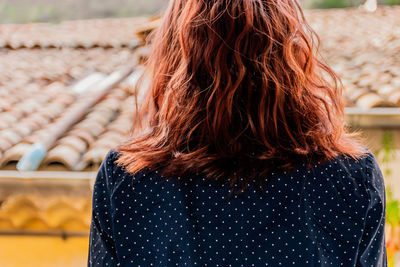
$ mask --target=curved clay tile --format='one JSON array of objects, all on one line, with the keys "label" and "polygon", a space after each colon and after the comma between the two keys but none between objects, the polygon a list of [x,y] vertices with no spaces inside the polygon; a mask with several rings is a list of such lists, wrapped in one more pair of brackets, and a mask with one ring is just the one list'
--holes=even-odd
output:
[{"label": "curved clay tile", "polygon": [[30,116],[25,118],[28,119],[31,121],[35,122],[36,124],[41,126],[44,125],[48,124],[50,122],[49,118],[46,118],[48,117],[41,114],[35,113],[34,113]]},{"label": "curved clay tile", "polygon": [[[56,205],[52,208],[43,213],[43,217],[46,218],[46,222],[49,226],[54,227],[52,228],[57,227],[65,221],[66,219],[71,218],[79,218],[81,217],[80,212],[67,205]],[[60,209],[58,210],[55,208],[59,207]]]},{"label": "curved clay tile", "polygon": [[74,136],[78,137],[84,141],[88,145],[86,146],[90,146],[94,141],[95,140],[93,136],[90,132],[85,129],[79,128],[75,128],[68,132],[68,136]]},{"label": "curved clay tile", "polygon": [[25,114],[29,115],[31,114],[41,106],[42,105],[35,100],[31,99],[29,100],[27,100],[20,103],[16,106],[16,109],[20,110]]},{"label": "curved clay tile", "polygon": [[[76,95],[75,95],[71,92],[67,92],[63,91],[62,94],[56,95],[52,103],[56,103],[58,105],[64,105],[64,106],[72,104],[75,100],[76,99]],[[66,90],[65,88],[64,90]]]},{"label": "curved clay tile", "polygon": [[366,89],[355,89],[354,91],[348,94],[348,100],[349,100],[354,103],[361,97],[366,94],[370,93],[370,91]]},{"label": "curved clay tile", "polygon": [[89,228],[91,211],[91,199],[88,197],[63,196],[25,195],[12,195],[8,197],[0,208],[0,230],[23,230],[38,231],[59,230],[76,231],[81,230],[86,232]]},{"label": "curved clay tile", "polygon": [[[0,151],[4,151],[10,148],[13,145],[10,142],[4,139],[0,138]],[[0,158],[1,160],[2,158],[2,157]]]},{"label": "curved clay tile", "polygon": [[9,129],[5,129],[0,131],[0,139],[4,139],[10,143],[11,144],[15,144],[19,142],[22,138],[16,131]]},{"label": "curved clay tile", "polygon": [[[18,109],[14,106],[11,111],[10,111],[5,114],[11,116],[10,120],[7,121],[11,122],[14,122],[18,120],[24,116],[24,115],[22,111]],[[3,117],[2,119],[4,119]]]},{"label": "curved clay tile", "polygon": [[3,155],[0,160],[0,167],[2,167],[6,165],[11,162],[19,161],[26,152],[31,148],[31,144],[25,143],[20,143],[5,151]]},{"label": "curved clay tile", "polygon": [[33,131],[35,131],[41,128],[42,125],[39,121],[35,120],[31,120],[27,117],[24,118],[17,122],[25,125],[31,129]]},{"label": "curved clay tile", "polygon": [[[117,106],[121,103],[121,99],[119,99],[118,95],[115,95],[111,93],[107,95],[103,101],[98,104],[100,108],[101,107],[108,107],[110,109],[115,109],[119,107]],[[97,108],[97,107],[98,106],[94,107]]]},{"label": "curved clay tile", "polygon": [[118,99],[114,104],[110,103],[111,102],[105,103],[105,101],[101,102],[94,107],[89,114],[96,113],[109,113],[109,115],[113,116],[117,113],[118,105]]},{"label": "curved clay tile", "polygon": [[398,71],[398,74],[394,74],[395,78],[394,77],[391,81],[391,84],[397,88],[400,88],[400,68],[396,71]]},{"label": "curved clay tile", "polygon": [[136,33],[138,37],[144,41],[146,41],[145,40],[149,34],[151,32],[160,26],[161,22],[162,21],[158,19],[156,20],[150,21],[137,28]]},{"label": "curved clay tile", "polygon": [[86,116],[85,120],[93,120],[102,124],[102,125],[106,125],[113,117],[114,116],[113,112],[100,111],[96,112],[96,111],[91,113]]},{"label": "curved clay tile", "polygon": [[124,87],[117,87],[111,91],[109,95],[113,95],[111,96],[116,97],[120,99],[124,99],[126,97],[127,93],[127,89]]},{"label": "curved clay tile", "polygon": [[87,131],[93,135],[91,136],[97,136],[104,131],[104,125],[96,121],[90,120],[92,121],[86,120],[84,120],[76,125],[77,128],[83,129]]},{"label": "curved clay tile", "polygon": [[7,43],[4,39],[0,39],[0,48],[5,48],[6,47]]},{"label": "curved clay tile", "polygon": [[384,85],[378,88],[377,93],[378,91],[379,95],[388,95],[395,90],[395,87],[394,86],[390,84],[385,84],[387,85]]},{"label": "curved clay tile", "polygon": [[7,126],[12,124],[13,123],[17,122],[17,121],[19,117],[15,116],[12,112],[8,112],[4,113],[1,113],[0,116],[0,120],[5,124],[7,124]]},{"label": "curved clay tile", "polygon": [[128,134],[133,122],[133,118],[125,119],[119,119],[119,118],[107,125],[108,130],[109,129],[113,129],[112,130],[121,134],[124,135]]},{"label": "curved clay tile", "polygon": [[32,131],[38,130],[39,126],[36,122],[32,121],[28,120],[30,119],[24,119],[26,120],[22,120],[18,122],[18,124],[22,124],[29,128]]},{"label": "curved clay tile", "polygon": [[43,109],[45,109],[54,114],[58,116],[59,115],[64,111],[66,106],[70,104],[55,101],[53,102],[52,102]]},{"label": "curved clay tile", "polygon": [[16,225],[16,227],[23,230],[36,231],[44,231],[49,229],[50,228],[46,221],[43,217],[37,215],[33,215],[33,216],[27,218]]},{"label": "curved clay tile", "polygon": [[22,195],[17,195],[15,196],[11,196],[7,198],[4,202],[1,207],[2,212],[12,215],[13,218],[18,216],[23,218],[26,216],[33,215],[31,214],[36,214],[39,209],[38,205],[35,202],[31,197]]},{"label": "curved clay tile", "polygon": [[383,72],[386,70],[382,69],[381,72],[381,73],[378,77],[377,81],[383,84],[391,83],[389,82],[393,79],[392,75],[386,72]]},{"label": "curved clay tile", "polygon": [[[33,132],[32,134],[28,136],[23,139],[23,142],[32,144],[38,142],[42,141],[43,140],[49,136],[50,134],[47,128],[44,128]],[[31,124],[30,127],[34,127],[38,125]]]},{"label": "curved clay tile", "polygon": [[130,125],[133,120],[135,113],[134,107],[128,107],[130,108],[126,108],[120,112],[118,116],[113,122],[117,123],[118,122],[129,122]]},{"label": "curved clay tile", "polygon": [[[88,198],[86,199],[85,200],[81,208],[81,209],[84,213],[85,214],[91,214],[92,208],[92,203],[91,199]],[[89,215],[88,217],[90,217]]]},{"label": "curved clay tile", "polygon": [[137,49],[136,48],[136,52],[138,56],[138,63],[141,65],[145,64],[149,56],[151,51],[151,46],[149,45],[145,45],[147,46],[142,46]]},{"label": "curved clay tile", "polygon": [[74,48],[81,49],[79,48],[84,49],[89,49],[94,47],[93,43],[89,42],[76,42],[74,46]]},{"label": "curved clay tile", "polygon": [[343,93],[346,97],[347,98],[349,99],[351,95],[353,95],[356,91],[357,89],[355,88],[357,87],[352,84],[348,84],[344,85],[344,88]]},{"label": "curved clay tile", "polygon": [[56,81],[54,82],[53,82],[46,86],[45,90],[52,91],[57,91],[55,92],[65,90],[66,85],[61,82],[57,81]]},{"label": "curved clay tile", "polygon": [[64,109],[61,104],[58,108],[56,105],[49,106],[51,105],[44,107],[35,113],[45,118],[50,122],[60,115]]},{"label": "curved clay tile", "polygon": [[84,161],[88,164],[86,165],[100,165],[100,164],[103,160],[111,148],[100,147],[89,150],[83,157]]},{"label": "curved clay tile", "polygon": [[400,89],[398,89],[393,91],[389,94],[388,99],[389,101],[393,103],[397,106],[400,107]]},{"label": "curved clay tile", "polygon": [[7,122],[6,121],[2,121],[0,117],[0,130],[2,130],[8,128],[10,124]]},{"label": "curved clay tile", "polygon": [[[99,104],[100,106],[98,107],[106,107],[112,110],[116,110],[120,107],[119,106],[124,99],[126,95],[127,94],[123,92],[123,94],[119,95],[121,94],[117,93],[122,91],[118,90],[113,93],[108,94],[104,100],[100,103]],[[95,109],[97,108],[96,106]]]},{"label": "curved clay tile", "polygon": [[59,145],[49,151],[47,155],[43,161],[42,165],[59,164],[64,165],[66,168],[71,169],[78,163],[81,157],[81,153],[77,152],[75,149],[70,146],[66,145]]},{"label": "curved clay tile", "polygon": [[[0,97],[0,112],[7,111],[11,109],[12,105],[11,101],[8,99],[3,98],[2,100]],[[0,90],[3,90],[3,88],[0,88]]]},{"label": "curved clay tile", "polygon": [[6,47],[10,48],[11,49],[15,49],[13,50],[20,48],[22,48],[23,43],[20,42],[16,40],[11,40],[7,42]]},{"label": "curved clay tile", "polygon": [[[28,91],[33,92],[38,92],[40,90],[40,86],[36,83],[32,82],[34,83],[30,83],[24,88]],[[39,100],[47,100],[47,96],[41,96]]]},{"label": "curved clay tile", "polygon": [[22,137],[27,136],[32,132],[32,129],[28,126],[24,124],[20,123],[14,126],[16,127],[13,127],[13,130],[17,133]]},{"label": "curved clay tile", "polygon": [[59,142],[56,142],[60,145],[67,145],[73,148],[78,152],[82,153],[86,150],[87,146],[87,143],[83,140],[80,138],[76,136],[67,136],[57,141]]},{"label": "curved clay tile", "polygon": [[385,100],[380,96],[375,93],[371,92],[369,93],[364,95],[358,98],[356,102],[356,105],[361,108],[366,109],[372,108],[375,107],[388,107],[393,106],[393,104]]},{"label": "curved clay tile", "polygon": [[47,214],[55,214],[59,213],[72,215],[77,213],[82,209],[84,205],[83,201],[77,198],[73,197],[73,201],[71,201],[71,197],[68,198],[60,196],[50,200],[45,209]]},{"label": "curved clay tile", "polygon": [[130,40],[127,44],[127,47],[130,49],[134,49],[138,47],[139,46],[141,42],[138,40],[132,39],[134,40]]},{"label": "curved clay tile", "polygon": [[115,139],[101,138],[97,140],[96,141],[93,145],[93,149],[103,148],[110,149],[119,145],[120,143],[124,141],[124,139]]},{"label": "curved clay tile", "polygon": [[0,230],[5,231],[13,230],[15,227],[11,219],[6,217],[10,215],[7,214],[4,214],[4,215],[0,213]]},{"label": "curved clay tile", "polygon": [[119,133],[121,132],[113,131],[108,131],[104,133],[103,133],[95,143],[95,145],[99,145],[101,144],[100,140],[110,140],[113,142],[119,142],[123,141],[126,136],[126,135]]}]

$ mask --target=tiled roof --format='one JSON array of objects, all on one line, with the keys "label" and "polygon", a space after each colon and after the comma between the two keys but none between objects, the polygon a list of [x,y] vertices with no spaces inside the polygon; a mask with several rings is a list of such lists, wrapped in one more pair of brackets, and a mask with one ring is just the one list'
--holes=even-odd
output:
[{"label": "tiled roof", "polygon": [[88,231],[90,226],[91,202],[89,197],[67,196],[68,195],[60,196],[55,195],[47,196],[36,194],[19,194],[9,196],[0,204],[0,234],[3,233],[48,233],[46,234],[72,233],[85,235]]},{"label": "tiled roof", "polygon": [[86,48],[101,47],[106,48],[135,47],[137,44],[136,32],[139,27],[148,21],[148,18],[139,18],[113,19],[104,19],[82,20],[68,21],[57,24],[42,23],[20,24],[0,25],[0,47],[13,49],[24,48],[59,48],[63,47],[78,48]]},{"label": "tiled roof", "polygon": [[[5,57],[0,58],[4,68],[8,70],[0,74],[2,83],[0,103],[0,166],[5,168],[11,163],[19,160],[27,151],[30,145],[52,137],[54,127],[69,114],[92,99],[96,93],[96,89],[85,94],[73,89],[82,88],[73,85],[80,79],[88,76],[98,82],[114,71],[131,62],[135,59],[134,51],[127,49],[120,50],[96,48],[88,50],[77,50],[63,49],[29,50],[25,49],[5,52]],[[53,163],[60,163],[69,169],[81,170],[92,164],[98,163],[103,158],[105,152],[116,145],[127,137],[129,132],[131,119],[133,115],[133,93],[130,87],[124,82],[115,87],[97,103],[88,109],[86,113],[59,138],[48,152],[42,163],[41,167]],[[30,66],[34,66],[38,71],[33,71]],[[13,163],[11,168],[15,168]]]},{"label": "tiled roof", "polygon": [[[138,56],[136,47],[151,29],[158,26],[158,21],[147,21],[143,18],[113,19],[66,22],[54,25],[50,24],[6,25],[0,27],[0,74],[0,168],[15,170],[16,164],[35,142],[52,140],[60,120],[71,119],[68,114],[80,114],[66,130],[52,143],[38,170],[95,170],[109,149],[122,142],[128,137],[130,126],[134,111],[133,93],[126,80],[116,85],[104,96],[92,106],[79,112],[74,110],[86,103],[98,93],[96,89],[101,81],[115,71],[135,61]],[[306,16],[322,39],[322,54],[343,79],[348,107],[368,108],[381,106],[388,107],[400,107],[400,31],[396,25],[400,25],[400,7],[384,7],[373,13],[365,13],[357,9],[317,10],[307,11]],[[85,88],[91,88],[88,93],[83,92]],[[84,83],[75,84],[83,79]]]},{"label": "tiled roof", "polygon": [[[60,163],[70,169],[77,170],[81,170],[93,163],[100,163],[106,152],[128,136],[133,109],[131,107],[133,100],[127,87],[117,87],[104,98],[96,105],[89,110],[86,116],[67,131],[64,136],[57,140],[53,147],[48,152],[42,163],[43,166],[53,163]],[[4,151],[1,161],[3,166],[12,161],[18,161],[28,150],[31,144],[42,141],[43,139],[51,138],[52,130],[52,125],[57,122],[57,118],[60,119],[67,109],[71,110],[79,103],[86,101],[86,97],[77,99],[69,94],[60,94],[41,104],[44,106],[32,107],[28,112],[33,115],[27,116],[27,119],[21,119],[15,124],[0,132],[3,142],[2,144]],[[27,121],[32,122],[32,124],[26,125]]]},{"label": "tiled roof", "polygon": [[352,8],[347,9],[315,10],[307,12],[308,20],[319,35],[322,41],[322,53],[331,67],[340,75],[345,86],[345,95],[348,101],[347,105],[363,108],[382,107],[400,107],[400,28],[400,5],[391,7],[381,7],[374,13],[365,12]]},{"label": "tiled roof", "polygon": [[[8,94],[10,98],[16,98],[21,97],[20,91],[23,90],[29,91],[31,89],[25,87],[36,88],[41,91],[44,86],[54,82],[60,82],[64,87],[92,72],[99,72],[108,74],[132,60],[132,49],[105,49],[101,48],[83,49],[78,49],[64,48],[62,49],[22,49],[14,50],[6,49],[0,50],[0,93],[3,95]],[[7,107],[2,96],[1,100],[0,111]],[[31,98],[36,99],[33,95]]]}]

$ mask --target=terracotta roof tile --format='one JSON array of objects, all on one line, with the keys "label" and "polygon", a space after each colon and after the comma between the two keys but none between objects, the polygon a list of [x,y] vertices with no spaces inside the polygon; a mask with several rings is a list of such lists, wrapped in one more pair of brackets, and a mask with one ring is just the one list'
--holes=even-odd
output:
[{"label": "terracotta roof tile", "polygon": [[41,232],[63,231],[72,232],[81,232],[84,234],[88,232],[90,225],[90,221],[91,203],[90,198],[86,197],[70,196],[57,196],[53,195],[49,196],[45,196],[36,194],[19,194],[8,196],[0,206],[0,232],[26,232],[30,233]]},{"label": "terracotta roof tile", "polygon": [[125,47],[133,47],[137,45],[136,31],[142,24],[148,20],[147,18],[130,18],[126,19],[112,19],[82,20],[68,21],[57,24],[39,23],[12,25],[0,25],[0,47],[4,47],[12,49],[27,48],[58,48],[62,47],[77,48],[112,47],[116,48]]},{"label": "terracotta roof tile", "polygon": [[[346,86],[346,90],[362,92],[353,92],[347,95],[358,96],[362,98],[349,99],[349,105],[362,108],[370,108],[379,106],[390,107],[399,105],[395,98],[389,98],[390,91],[400,89],[400,84],[398,80],[400,76],[400,41],[400,33],[397,26],[400,22],[400,7],[381,7],[374,13],[364,12],[356,8],[325,10],[311,10],[306,13],[311,25],[319,35],[322,41],[322,53],[327,61],[340,76]],[[363,94],[366,90],[369,94]]]}]

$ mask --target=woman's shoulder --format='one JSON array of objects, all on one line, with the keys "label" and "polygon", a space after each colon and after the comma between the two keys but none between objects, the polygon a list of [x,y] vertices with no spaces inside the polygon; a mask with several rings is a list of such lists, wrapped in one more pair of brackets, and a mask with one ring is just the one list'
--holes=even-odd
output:
[{"label": "woman's shoulder", "polygon": [[[384,185],[383,176],[376,158],[373,152],[364,146],[364,148],[366,153],[358,158],[354,158],[346,155],[341,155],[331,160],[316,166],[318,171],[322,171],[322,175],[330,174],[331,177],[338,176],[344,177],[346,176],[355,179],[369,187],[373,186],[381,190]],[[115,184],[119,180],[128,176],[135,181],[136,179],[141,180],[140,177],[147,176],[145,169],[132,176],[130,173],[126,172],[124,167],[117,164],[116,161],[121,152],[114,148],[109,150],[104,159],[99,170],[99,171],[106,175],[109,184]]]},{"label": "woman's shoulder", "polygon": [[362,196],[364,192],[368,197],[369,201],[373,202],[376,198],[383,199],[385,198],[385,184],[382,172],[377,159],[372,151],[365,147],[364,148],[366,153],[359,157],[355,158],[349,156],[341,155],[335,159],[321,166],[322,168],[331,167],[329,174],[330,178],[334,178],[334,183],[339,184],[346,187],[346,192],[350,190],[355,190],[353,196],[356,195]]},{"label": "woman's shoulder", "polygon": [[[330,168],[339,168],[344,169],[354,175],[359,176],[358,174],[364,175],[369,177],[375,172],[380,170],[379,165],[376,158],[374,154],[371,150],[364,146],[365,154],[357,158],[351,157],[343,154],[325,163],[325,165],[329,165]],[[115,148],[111,148],[107,153],[102,163],[110,171],[120,171],[124,172],[124,167],[119,165],[115,162],[118,158],[121,152]],[[323,167],[324,165],[323,163],[321,167]]]},{"label": "woman's shoulder", "polygon": [[116,161],[120,155],[122,153],[115,148],[113,148],[109,150],[103,160],[102,165],[104,165],[104,167],[107,167],[107,171],[110,172],[114,173],[119,172],[124,172],[125,168],[117,163]]},{"label": "woman's shoulder", "polygon": [[119,151],[112,147],[107,153],[101,163],[97,173],[96,184],[101,183],[108,187],[108,191],[112,192],[116,185],[126,177],[130,173],[125,172],[124,168],[118,165],[116,162],[120,153]]},{"label": "woman's shoulder", "polygon": [[373,153],[369,150],[367,148],[367,154],[364,158],[365,162],[365,180],[368,190],[369,195],[374,198],[378,197],[384,204],[386,198],[385,185],[383,174],[380,167],[377,159]]},{"label": "woman's shoulder", "polygon": [[112,149],[108,151],[101,164],[99,170],[99,172],[101,172],[105,174],[110,175],[116,172],[116,169],[118,169],[118,165],[115,162],[118,157],[119,153],[115,148],[112,148]]},{"label": "woman's shoulder", "polygon": [[113,162],[117,159],[120,152],[115,148],[113,148],[109,150],[106,155],[104,159],[110,166],[116,164]]},{"label": "woman's shoulder", "polygon": [[339,192],[343,195],[353,196],[353,198],[359,198],[359,200],[366,200],[371,199],[371,192],[381,195],[384,195],[384,183],[383,176],[376,158],[373,152],[364,146],[365,153],[358,157],[353,157],[345,154],[341,154],[330,160],[317,162],[310,168],[305,167],[307,164],[303,164],[301,168],[295,171],[300,174],[299,177],[304,177],[303,183],[306,183],[311,192],[315,192],[323,188],[335,195]]},{"label": "woman's shoulder", "polygon": [[361,177],[365,181],[369,182],[372,180],[377,180],[382,174],[377,160],[373,152],[369,148],[364,147],[365,153],[361,157],[355,158],[346,155],[341,155],[335,162],[341,169],[347,171],[351,176],[356,177]]},{"label": "woman's shoulder", "polygon": [[[135,185],[144,178],[150,174],[147,168],[141,170],[134,174],[129,172],[124,168],[126,167],[116,162],[118,158],[122,153],[115,148],[113,148],[108,151],[101,164],[98,172],[98,176],[105,177],[105,182],[110,186],[110,190],[114,190],[116,186],[120,185],[121,186],[124,181],[130,182],[131,180]],[[128,182],[126,185],[130,185]],[[158,171],[155,171],[156,174]]]}]

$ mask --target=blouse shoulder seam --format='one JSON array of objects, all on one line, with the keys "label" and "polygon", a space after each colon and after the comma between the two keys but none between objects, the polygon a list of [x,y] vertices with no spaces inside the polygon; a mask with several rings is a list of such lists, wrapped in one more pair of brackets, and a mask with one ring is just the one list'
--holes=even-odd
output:
[{"label": "blouse shoulder seam", "polygon": [[115,162],[113,161],[115,161],[118,154],[118,150],[117,152],[114,148],[109,150],[105,158],[104,159],[104,164],[105,169],[104,170],[106,173],[108,188],[110,192],[112,192],[114,183]]},{"label": "blouse shoulder seam", "polygon": [[110,149],[107,156],[107,160],[109,161],[112,168],[114,171],[115,161],[117,158],[119,154],[119,150],[118,152],[115,148],[111,148],[113,149]]},{"label": "blouse shoulder seam", "polygon": [[375,156],[371,153],[369,150],[368,155],[366,158],[366,166],[365,166],[367,173],[367,180],[369,183],[371,178],[372,180],[373,171],[374,161],[373,157]]},{"label": "blouse shoulder seam", "polygon": [[372,171],[373,165],[373,156],[372,152],[368,150],[368,155],[366,158],[365,169],[366,167],[366,178],[363,180],[365,180],[366,190],[369,197],[369,206],[372,202],[372,196],[370,190],[371,185],[371,181],[373,174],[373,169]]}]

